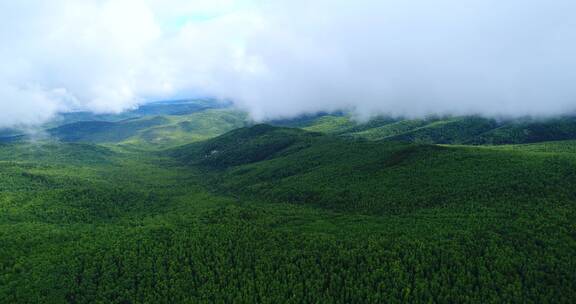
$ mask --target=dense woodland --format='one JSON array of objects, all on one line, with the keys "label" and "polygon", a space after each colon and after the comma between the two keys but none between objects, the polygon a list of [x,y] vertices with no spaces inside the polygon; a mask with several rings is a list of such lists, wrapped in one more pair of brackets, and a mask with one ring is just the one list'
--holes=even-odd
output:
[{"label": "dense woodland", "polygon": [[[0,145],[0,303],[445,303],[575,303],[576,294],[576,142],[564,141],[498,146],[454,146],[367,139],[357,135],[364,128],[340,116],[315,117],[289,124],[317,132],[263,125],[237,129],[218,137],[213,136],[244,125],[242,118],[223,108],[191,113],[201,125],[185,130],[189,116],[167,116],[167,124],[125,133],[116,132],[118,143],[99,135],[81,143],[48,142],[34,143],[17,141]],[[174,134],[166,149],[145,134]],[[119,121],[108,120],[106,126],[135,125],[134,119],[148,120],[149,116]],[[229,121],[219,129],[205,127],[219,121]],[[386,118],[375,126],[381,131]]]}]

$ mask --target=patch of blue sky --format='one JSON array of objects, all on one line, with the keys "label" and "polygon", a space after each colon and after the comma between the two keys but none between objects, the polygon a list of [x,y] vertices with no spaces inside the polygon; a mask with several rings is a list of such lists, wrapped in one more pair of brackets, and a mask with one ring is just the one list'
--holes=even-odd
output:
[{"label": "patch of blue sky", "polygon": [[191,12],[184,15],[174,16],[168,20],[163,20],[162,26],[167,29],[171,29],[175,30],[183,27],[187,24],[196,22],[198,23],[210,21],[231,14],[241,11],[251,9],[257,6],[263,0],[237,0],[231,2],[229,6],[222,7],[218,9],[206,11]]}]

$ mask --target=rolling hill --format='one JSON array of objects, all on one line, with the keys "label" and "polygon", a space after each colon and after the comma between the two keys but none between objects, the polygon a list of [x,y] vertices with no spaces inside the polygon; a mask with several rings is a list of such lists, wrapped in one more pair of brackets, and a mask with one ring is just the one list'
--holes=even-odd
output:
[{"label": "rolling hill", "polygon": [[[110,144],[123,143],[130,144],[134,147],[159,149],[210,138],[231,130],[253,124],[247,114],[235,109],[228,103],[221,103],[208,99],[157,102],[143,105],[136,109],[119,114],[95,114],[84,112],[63,114],[39,129],[34,130],[35,134],[28,136],[26,131],[11,129],[0,131],[0,142],[14,142],[48,136],[66,142],[105,143]],[[576,117],[542,118],[492,119],[476,116],[432,116],[415,119],[396,117],[376,117],[366,121],[358,121],[345,113],[319,113],[314,115],[304,115],[297,118],[267,121],[270,125],[297,128],[314,132],[373,140],[399,141],[428,144],[456,144],[489,145],[514,144],[576,139]]]},{"label": "rolling hill", "polygon": [[294,127],[317,132],[375,140],[401,141],[434,144],[454,144],[491,145],[530,143],[576,139],[576,117],[572,116],[542,119],[530,118],[506,119],[497,120],[475,116],[466,116],[454,117],[450,116],[442,117],[433,116],[419,119],[413,119],[382,117],[372,119],[366,122],[356,121],[345,115],[322,114],[318,116],[309,116],[291,121],[271,122],[275,125]]},{"label": "rolling hill", "polygon": [[118,143],[126,141],[141,147],[145,145],[175,145],[218,135],[229,130],[246,125],[247,118],[246,114],[229,109],[227,103],[221,103],[211,99],[196,99],[190,100],[163,101],[145,104],[133,110],[117,114],[95,114],[87,112],[74,112],[61,114],[49,122],[32,130],[16,130],[8,129],[0,132],[0,142],[10,142],[43,140],[47,138],[65,142],[102,143]]},{"label": "rolling hill", "polygon": [[0,139],[0,143],[22,142],[44,140],[78,143],[121,144],[127,147],[143,149],[160,149],[210,138],[234,129],[248,125],[249,121],[246,114],[238,111],[226,109],[209,109],[185,115],[154,115],[130,118],[117,121],[81,121],[66,124],[30,135],[26,133],[19,135],[11,135]]},{"label": "rolling hill", "polygon": [[[21,140],[0,144],[0,300],[7,303],[477,303],[573,303],[576,298],[576,229],[576,141],[543,141],[552,138],[570,138],[571,118],[542,121],[498,121],[475,117],[430,117],[417,120],[381,118],[358,124],[345,115],[320,115],[253,126],[244,113],[226,108],[213,108],[184,113],[169,112],[156,108],[153,112],[115,119],[71,122],[49,128],[51,139],[30,142]],[[535,141],[529,144],[503,144]],[[503,145],[481,145],[486,142]]]},{"label": "rolling hill", "polygon": [[[506,146],[497,147],[443,146],[397,142],[378,142],[362,140],[351,140],[293,129],[277,128],[265,125],[259,125],[248,128],[239,129],[214,139],[181,147],[171,151],[172,155],[185,163],[219,172],[217,185],[224,190],[238,194],[260,195],[267,201],[302,203],[336,209],[355,210],[379,214],[403,210],[409,211],[424,207],[442,207],[452,204],[462,207],[469,203],[488,206],[496,204],[505,197],[516,202],[533,202],[557,197],[568,199],[576,195],[569,186],[575,183],[576,164],[572,155],[556,153],[551,155],[542,153],[529,153]],[[534,146],[527,146],[526,150],[535,151]]]}]

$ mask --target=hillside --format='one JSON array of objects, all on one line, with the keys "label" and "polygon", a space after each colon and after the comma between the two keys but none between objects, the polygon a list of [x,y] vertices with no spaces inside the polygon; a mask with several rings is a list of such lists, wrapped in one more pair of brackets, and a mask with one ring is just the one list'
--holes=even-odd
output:
[{"label": "hillside", "polygon": [[541,1],[261,0],[0,0],[0,304],[576,304],[576,0]]},{"label": "hillside", "polygon": [[274,128],[266,125],[259,125],[253,127],[240,129],[211,140],[182,147],[172,151],[172,155],[189,164],[218,171],[218,186],[227,191],[261,195],[264,200],[310,204],[335,209],[364,211],[379,214],[405,210],[409,211],[424,207],[439,207],[453,204],[465,208],[467,201],[477,205],[492,206],[505,198],[518,203],[552,199],[560,200],[575,197],[576,193],[568,186],[576,183],[575,176],[569,172],[576,169],[572,155],[556,153],[552,155],[521,153],[516,149],[509,148],[457,147],[341,139],[333,136],[322,136],[317,133],[308,133],[295,129]]},{"label": "hillside", "polygon": [[227,168],[233,166],[247,164],[264,160],[288,151],[306,147],[316,137],[321,135],[317,133],[311,133],[298,129],[274,127],[269,125],[261,124],[250,127],[237,129],[213,139],[198,143],[179,147],[168,153],[191,164],[219,168]]},{"label": "hillside", "polygon": [[356,121],[345,115],[321,114],[317,116],[307,116],[289,121],[273,121],[273,125],[295,127],[306,130],[338,135],[355,137],[371,140],[403,141],[417,143],[440,144],[465,144],[480,145],[487,144],[492,145],[530,143],[563,140],[576,139],[576,118],[572,116],[557,118],[523,118],[499,120],[485,118],[476,116],[446,117],[440,117],[434,116],[416,119],[384,117],[377,117],[367,121]]},{"label": "hillside", "polygon": [[572,119],[496,121],[477,117],[430,117],[419,119],[378,118],[360,123],[343,114],[323,114],[253,125],[246,114],[230,108],[189,108],[191,103],[167,102],[145,110],[103,117],[77,114],[64,124],[55,123],[37,138],[12,136],[18,131],[7,131],[0,152],[0,299],[9,303],[203,303],[207,302],[274,303],[406,303],[499,303],[503,302],[574,303],[576,238],[573,232],[576,219],[576,141],[545,141],[551,138],[571,138]]},{"label": "hillside", "polygon": [[54,137],[65,142],[95,142],[93,143],[120,142],[136,135],[140,131],[144,129],[165,124],[169,122],[167,118],[160,116],[154,116],[156,117],[137,118],[124,120],[117,122],[95,121],[79,122],[68,124],[52,129],[48,130],[49,134]]},{"label": "hillside", "polygon": [[118,145],[76,143],[0,144],[0,268],[0,297],[8,302],[79,303],[108,302],[121,303],[228,302],[321,302],[326,303],[437,302],[492,303],[516,301],[570,303],[576,298],[574,281],[576,245],[574,234],[576,167],[573,141],[491,147],[444,146],[364,140],[257,124],[205,140],[162,151],[120,149]]},{"label": "hillside", "polygon": [[104,143],[122,143],[142,147],[166,147],[209,138],[239,127],[245,126],[247,122],[245,114],[230,110],[211,109],[201,111],[186,115],[162,115],[146,116],[116,121],[85,121],[66,124],[46,131],[53,138],[65,142]]},{"label": "hillside", "polygon": [[556,140],[563,140],[576,139],[576,117],[563,117],[565,118],[543,119],[539,120],[535,119],[528,119],[512,121],[502,126],[489,131],[474,138],[468,140],[469,143],[476,144],[509,144],[532,143]]},{"label": "hillside", "polygon": [[123,143],[137,148],[164,148],[212,137],[245,125],[249,122],[246,114],[229,108],[228,104],[209,99],[195,99],[193,100],[175,100],[156,102],[145,104],[133,110],[117,114],[95,114],[87,112],[79,112],[63,113],[41,126],[25,130],[12,129],[0,130],[0,143],[46,140],[47,139],[66,142],[113,144]]},{"label": "hillside", "polygon": [[[122,143],[132,148],[145,149],[161,149],[207,139],[235,129],[253,124],[250,120],[248,114],[235,109],[228,103],[222,103],[209,99],[194,99],[196,100],[167,101],[145,104],[133,110],[118,114],[96,114],[81,112],[62,114],[53,120],[38,128],[31,130],[5,129],[0,131],[0,142],[15,142],[29,140],[42,140],[49,136],[55,141],[112,144]],[[297,128],[308,131],[370,140],[399,141],[426,144],[456,144],[489,145],[532,143],[551,141],[576,139],[576,117],[568,116],[557,118],[542,118],[490,119],[477,116],[433,116],[418,118],[389,117],[385,116],[375,117],[367,121],[357,120],[345,113],[319,113],[289,119],[273,120],[265,122],[275,126]]]}]

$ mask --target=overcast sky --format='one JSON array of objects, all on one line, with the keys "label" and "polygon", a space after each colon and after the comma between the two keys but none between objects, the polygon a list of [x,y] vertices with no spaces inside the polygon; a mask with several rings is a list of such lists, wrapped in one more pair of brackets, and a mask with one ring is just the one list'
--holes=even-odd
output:
[{"label": "overcast sky", "polygon": [[576,101],[576,0],[312,0],[122,0],[0,0],[0,127],[44,122],[58,112],[81,109],[99,112],[119,112],[146,101],[204,94],[231,99],[257,119],[278,118],[319,111],[350,110],[361,117],[383,114],[418,116],[429,114],[480,114],[493,116],[552,115],[575,112]]}]

